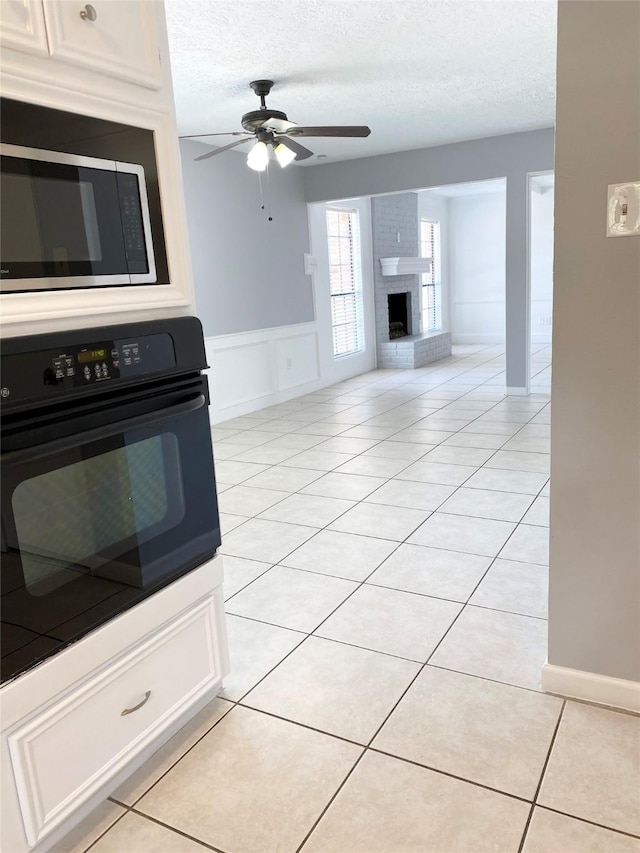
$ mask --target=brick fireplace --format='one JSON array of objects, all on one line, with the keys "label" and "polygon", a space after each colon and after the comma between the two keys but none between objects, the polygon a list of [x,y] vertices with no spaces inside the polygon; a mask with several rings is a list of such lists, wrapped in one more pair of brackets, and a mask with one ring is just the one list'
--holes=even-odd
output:
[{"label": "brick fireplace", "polygon": [[412,192],[375,197],[371,200],[372,222],[372,240],[374,263],[374,284],[376,324],[377,358],[379,367],[415,368],[451,355],[451,338],[448,332],[422,334],[421,295],[420,275],[416,274],[406,275],[383,275],[379,258],[405,257],[416,258],[419,254],[419,236],[418,195]]}]

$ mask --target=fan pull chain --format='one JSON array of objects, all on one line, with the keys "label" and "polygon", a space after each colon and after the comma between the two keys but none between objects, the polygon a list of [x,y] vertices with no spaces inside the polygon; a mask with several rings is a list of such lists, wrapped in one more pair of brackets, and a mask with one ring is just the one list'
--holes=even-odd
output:
[{"label": "fan pull chain", "polygon": [[261,172],[257,172],[259,182],[260,202],[260,209],[263,210],[265,209],[264,201],[263,196],[262,177]]},{"label": "fan pull chain", "polygon": [[266,205],[263,190],[262,177],[262,173],[258,172],[259,187],[260,195],[260,209],[264,211],[266,206],[268,217],[268,221],[274,221],[271,215],[270,192],[270,186],[268,166],[267,167]]},{"label": "fan pull chain", "polygon": [[267,208],[268,220],[269,222],[273,221],[271,214],[271,202],[270,179],[270,174],[269,163],[267,163],[266,176],[267,174]]}]

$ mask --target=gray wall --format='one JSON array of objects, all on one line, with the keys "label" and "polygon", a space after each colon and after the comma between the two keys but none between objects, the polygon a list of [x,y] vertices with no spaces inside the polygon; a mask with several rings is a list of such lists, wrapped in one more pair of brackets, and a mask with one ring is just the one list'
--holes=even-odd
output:
[{"label": "gray wall", "polygon": [[[638,459],[640,444],[640,237],[605,238],[607,184],[640,179],[640,56],[637,41],[640,30],[640,2],[562,0],[559,4],[557,123],[556,135],[552,441],[549,663],[640,682],[640,473]],[[624,57],[624,61],[602,61],[605,56]]]},{"label": "gray wall", "polygon": [[429,148],[304,168],[305,195],[309,202],[417,189],[456,183],[503,177],[507,178],[506,290],[506,386],[524,388],[528,380],[528,350],[527,173],[553,170],[554,133],[552,128],[523,133],[506,135]]},{"label": "gray wall", "polygon": [[212,149],[200,143],[182,139],[180,145],[197,309],[207,337],[306,322],[314,319],[311,278],[304,275],[304,253],[309,251],[307,208],[303,190],[302,169],[294,165],[283,170],[276,164],[270,164],[271,223],[260,207],[258,173],[247,168],[245,156],[236,152],[227,152],[196,164],[194,158]]}]

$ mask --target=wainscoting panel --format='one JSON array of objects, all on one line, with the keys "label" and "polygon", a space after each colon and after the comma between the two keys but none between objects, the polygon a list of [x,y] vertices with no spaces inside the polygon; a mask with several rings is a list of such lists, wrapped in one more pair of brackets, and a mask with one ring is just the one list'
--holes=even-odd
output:
[{"label": "wainscoting panel", "polygon": [[451,306],[451,318],[452,340],[453,344],[479,343],[488,344],[505,343],[505,305],[504,301],[477,299],[475,300],[454,300]]},{"label": "wainscoting panel", "polygon": [[531,343],[551,343],[552,337],[552,299],[532,299],[531,304]]},{"label": "wainscoting panel", "polygon": [[289,399],[335,381],[332,377],[321,377],[317,323],[303,324],[210,338],[205,339],[209,367],[208,373],[211,391],[210,419],[212,423],[219,423]]},{"label": "wainscoting panel", "polygon": [[268,341],[252,343],[243,342],[236,345],[213,350],[210,360],[211,369],[210,379],[213,383],[216,409],[223,410],[239,405],[252,402],[271,394],[273,383]]},{"label": "wainscoting panel", "polygon": [[285,390],[297,387],[320,379],[317,334],[314,332],[293,337],[285,338],[275,341],[277,377],[279,390]]}]

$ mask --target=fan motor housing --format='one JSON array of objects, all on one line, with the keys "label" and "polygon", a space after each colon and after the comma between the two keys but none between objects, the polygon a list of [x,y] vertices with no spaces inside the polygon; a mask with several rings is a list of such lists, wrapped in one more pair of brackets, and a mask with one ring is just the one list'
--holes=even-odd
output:
[{"label": "fan motor housing", "polygon": [[241,123],[243,128],[248,131],[253,132],[267,121],[273,118],[286,121],[288,120],[286,114],[280,111],[268,109],[260,109],[246,113],[242,116]]}]

